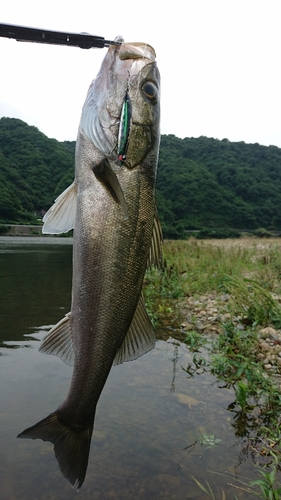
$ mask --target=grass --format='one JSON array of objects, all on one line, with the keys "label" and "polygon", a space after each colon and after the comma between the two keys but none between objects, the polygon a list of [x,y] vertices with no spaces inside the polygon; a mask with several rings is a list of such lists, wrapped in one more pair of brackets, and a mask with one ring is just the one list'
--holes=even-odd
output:
[{"label": "grass", "polygon": [[162,269],[152,269],[147,271],[145,282],[145,298],[148,309],[156,324],[167,311],[167,307],[173,314],[176,306],[175,301],[188,296],[197,296],[208,293],[214,292],[218,294],[229,292],[234,298],[231,303],[233,315],[240,313],[245,314],[243,303],[249,312],[248,320],[262,324],[272,320],[277,326],[281,320],[280,309],[276,299],[272,295],[278,296],[281,292],[281,239],[273,239],[267,240],[254,238],[234,240],[197,240],[191,238],[185,241],[165,241],[163,265]]},{"label": "grass", "polygon": [[[208,240],[166,241],[164,247],[164,263],[162,269],[148,271],[146,278],[145,297],[148,309],[155,325],[160,325],[167,317],[176,324],[180,324],[180,312],[184,307],[187,298],[211,294],[217,296],[228,294],[229,299],[224,307],[228,314],[227,321],[221,321],[221,332],[212,340],[194,329],[185,332],[185,341],[193,355],[193,363],[188,366],[186,370],[189,376],[208,370],[234,390],[235,400],[229,408],[234,414],[234,430],[236,435],[246,437],[248,450],[255,458],[259,478],[248,486],[250,492],[260,498],[273,499],[281,498],[281,487],[278,481],[278,474],[281,469],[281,399],[279,379],[281,375],[281,368],[276,368],[275,373],[268,376],[258,358],[260,330],[265,327],[281,328],[281,239],[268,240],[253,238],[234,240]],[[194,478],[200,488],[211,498],[215,498],[208,482],[204,486]],[[208,352],[208,360],[199,352],[203,346]]]}]

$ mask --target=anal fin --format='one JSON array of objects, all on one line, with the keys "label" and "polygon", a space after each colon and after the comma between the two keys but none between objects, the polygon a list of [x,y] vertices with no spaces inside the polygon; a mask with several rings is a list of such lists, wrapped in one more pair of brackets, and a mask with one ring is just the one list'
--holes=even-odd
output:
[{"label": "anal fin", "polygon": [[55,355],[59,357],[67,364],[72,366],[74,365],[75,355],[74,342],[72,333],[71,320],[71,313],[68,313],[52,328],[43,341],[38,351],[48,354]]},{"label": "anal fin", "polygon": [[146,310],[143,295],[141,294],[131,325],[121,346],[118,351],[113,363],[115,365],[120,364],[126,361],[130,361],[138,358],[149,351],[154,347],[156,339],[154,329]]}]

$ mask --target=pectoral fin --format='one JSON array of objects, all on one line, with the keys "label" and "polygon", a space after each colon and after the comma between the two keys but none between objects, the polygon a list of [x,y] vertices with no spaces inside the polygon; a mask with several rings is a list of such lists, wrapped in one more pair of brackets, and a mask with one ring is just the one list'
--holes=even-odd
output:
[{"label": "pectoral fin", "polygon": [[50,331],[43,341],[38,351],[48,354],[56,355],[61,358],[66,364],[70,365],[74,365],[75,354],[74,343],[72,332],[71,321],[71,313],[69,313],[64,316],[64,318],[57,323]]},{"label": "pectoral fin", "polygon": [[77,203],[77,189],[75,181],[55,200],[55,202],[45,215],[43,219],[44,224],[42,230],[42,234],[58,234],[65,233],[74,228],[75,222]]},{"label": "pectoral fin", "polygon": [[109,163],[106,159],[99,164],[93,167],[93,171],[96,177],[101,184],[105,187],[112,197],[116,203],[120,205],[124,215],[124,218],[128,219],[128,213],[127,204],[123,192],[122,188],[116,175],[111,168]]},{"label": "pectoral fin", "polygon": [[126,336],[121,346],[118,351],[113,364],[115,365],[120,364],[126,361],[130,361],[138,358],[149,351],[154,347],[156,339],[153,326],[146,311],[144,301],[143,295],[141,295],[140,299],[131,324]]}]

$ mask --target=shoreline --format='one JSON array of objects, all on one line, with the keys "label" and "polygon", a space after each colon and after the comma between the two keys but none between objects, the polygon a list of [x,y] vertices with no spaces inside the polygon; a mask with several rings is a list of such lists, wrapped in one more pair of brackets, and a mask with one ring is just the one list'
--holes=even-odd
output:
[{"label": "shoreline", "polygon": [[16,236],[30,237],[32,236],[36,237],[40,236],[41,237],[46,236],[42,234],[42,225],[28,225],[6,224],[2,224],[1,226],[7,229],[6,230],[6,231],[1,234],[1,236],[9,237]]},{"label": "shoreline", "polygon": [[61,237],[65,238],[72,237],[72,234],[67,235],[67,234],[62,235],[42,234],[42,225],[29,225],[5,224],[0,224],[7,229],[2,233],[0,233],[0,236],[9,238],[12,237],[32,237],[36,238],[39,237],[44,238],[57,237]]}]

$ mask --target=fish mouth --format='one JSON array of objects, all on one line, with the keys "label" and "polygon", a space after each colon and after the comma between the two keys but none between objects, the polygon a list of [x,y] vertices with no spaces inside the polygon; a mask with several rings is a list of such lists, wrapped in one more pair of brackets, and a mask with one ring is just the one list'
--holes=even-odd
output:
[{"label": "fish mouth", "polygon": [[148,59],[153,62],[156,60],[156,54],[154,48],[148,44],[143,42],[127,43],[123,42],[119,49],[118,55],[120,60]]},{"label": "fish mouth", "polygon": [[123,42],[121,46],[112,46],[112,49],[115,55],[115,69],[116,73],[119,77],[123,76],[126,80],[130,80],[138,75],[141,70],[145,65],[156,62],[156,55],[155,51],[152,46],[146,43],[141,42],[127,43]]}]

